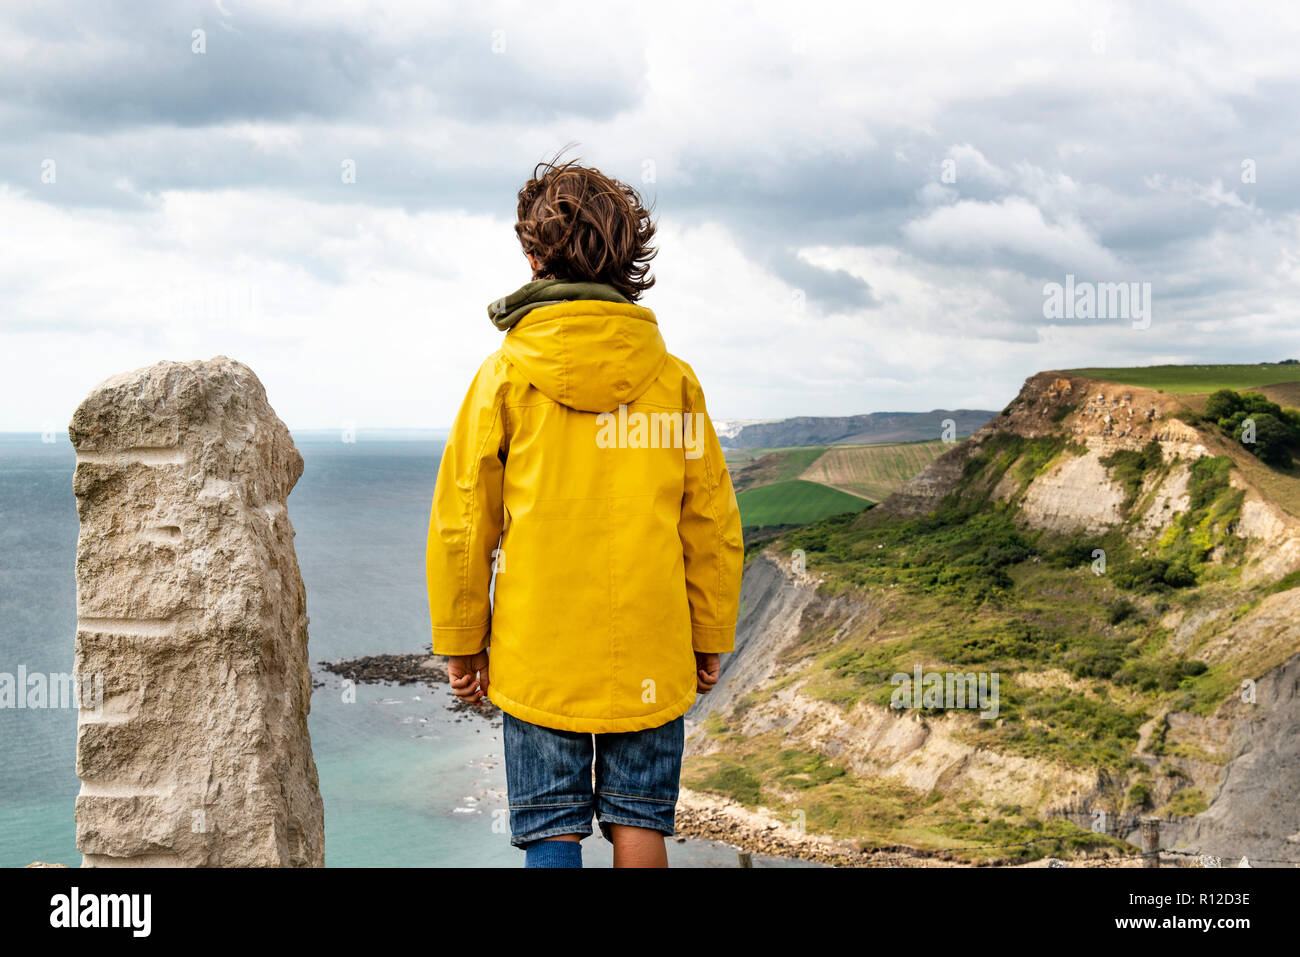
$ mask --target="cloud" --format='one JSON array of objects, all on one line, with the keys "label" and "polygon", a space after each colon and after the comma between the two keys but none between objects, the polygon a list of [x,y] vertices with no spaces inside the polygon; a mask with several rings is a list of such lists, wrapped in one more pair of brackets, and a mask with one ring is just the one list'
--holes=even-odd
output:
[{"label": "cloud", "polygon": [[1253,201],[1244,200],[1235,189],[1227,189],[1221,180],[1216,178],[1209,184],[1199,183],[1193,180],[1178,178],[1172,180],[1162,174],[1155,174],[1143,180],[1148,187],[1156,191],[1176,193],[1191,197],[1212,207],[1228,207],[1240,210],[1253,209]]},{"label": "cloud", "polygon": [[1008,174],[989,162],[978,149],[967,143],[950,147],[947,153],[947,159],[951,160],[954,177],[964,181],[968,178],[989,183],[998,186],[1006,186],[1010,180]]},{"label": "cloud", "polygon": [[[1300,289],[1300,138],[1289,118],[1300,91],[1300,12],[1284,6],[1242,17],[1207,2],[1054,6],[1025,1],[985,8],[925,0],[902,7],[573,3],[563,18],[538,5],[266,0],[192,4],[114,0],[90,4],[13,4],[0,17],[0,212],[12,241],[0,261],[0,429],[63,421],[95,380],[161,358],[231,353],[255,366],[291,425],[447,425],[472,371],[498,341],[482,306],[527,278],[512,230],[515,193],[536,162],[571,141],[581,157],[633,183],[655,202],[662,229],[659,282],[648,297],[675,349],[702,373],[714,413],[746,417],[975,405],[998,409],[1037,368],[1182,360],[1258,360],[1300,353],[1300,335],[1289,313]],[[1150,330],[1044,322],[1041,286],[1068,273],[1104,281],[1151,281],[1156,307]],[[206,53],[193,53],[193,30],[205,30]]]},{"label": "cloud", "polygon": [[426,16],[343,5],[238,4],[227,18],[218,6],[107,0],[91,5],[56,2],[12,9],[0,38],[8,55],[0,61],[0,93],[21,98],[28,117],[75,132],[163,126],[192,127],[247,121],[391,120],[419,115],[483,119],[609,116],[634,104],[644,67],[635,48],[593,44],[556,71],[552,58],[573,39],[569,25],[536,9],[427,4]]},{"label": "cloud", "polygon": [[934,209],[905,225],[902,232],[906,240],[928,254],[942,254],[964,260],[993,264],[1011,258],[1043,271],[1076,271],[1090,275],[1115,275],[1122,270],[1119,261],[1077,220],[1049,223],[1038,207],[1022,197],[1008,197],[996,202],[964,200]]}]

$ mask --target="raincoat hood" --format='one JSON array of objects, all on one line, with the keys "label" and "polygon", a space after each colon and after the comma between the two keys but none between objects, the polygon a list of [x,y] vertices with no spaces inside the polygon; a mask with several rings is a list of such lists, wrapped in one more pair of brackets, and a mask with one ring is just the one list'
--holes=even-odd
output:
[{"label": "raincoat hood", "polygon": [[610,287],[597,284],[573,284],[544,280],[530,283],[513,296],[494,303],[488,313],[508,318],[508,331],[502,346],[505,357],[535,388],[554,401],[575,410],[594,413],[612,412],[642,396],[661,374],[668,354],[653,311],[630,302]]}]

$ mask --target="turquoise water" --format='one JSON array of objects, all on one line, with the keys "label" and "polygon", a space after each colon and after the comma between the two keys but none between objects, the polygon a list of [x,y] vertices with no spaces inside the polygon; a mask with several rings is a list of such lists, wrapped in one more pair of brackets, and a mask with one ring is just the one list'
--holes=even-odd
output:
[{"label": "turquoise water", "polygon": [[[316,663],[384,652],[417,652],[428,647],[423,558],[428,512],[442,442],[424,435],[415,440],[370,439],[363,432],[346,444],[334,433],[296,435],[307,469],[288,502],[310,613],[310,655],[317,681],[309,723],[325,808],[327,866],[521,866],[523,854],[509,846],[502,819],[505,786],[500,725],[478,715],[452,711],[446,686],[358,686],[355,703],[344,703],[340,681]],[[71,672],[76,618],[73,570],[78,524],[71,484],[75,456],[64,434],[48,445],[38,435],[0,434],[0,672]],[[0,709],[0,866],[22,866],[34,860],[79,864],[74,835],[76,713],[72,710]],[[670,863],[680,866],[736,866],[735,849],[710,841],[669,842]],[[609,865],[610,845],[596,837],[583,842],[588,865]],[[758,866],[788,866],[795,862],[757,858]]]}]

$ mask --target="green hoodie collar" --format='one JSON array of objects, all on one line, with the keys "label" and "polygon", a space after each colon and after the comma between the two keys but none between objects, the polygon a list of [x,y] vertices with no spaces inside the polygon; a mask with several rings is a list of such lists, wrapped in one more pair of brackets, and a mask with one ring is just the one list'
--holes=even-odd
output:
[{"label": "green hoodie collar", "polygon": [[589,282],[573,282],[551,279],[542,279],[529,282],[511,294],[495,301],[487,307],[490,320],[498,330],[507,331],[533,309],[572,300],[596,300],[629,304],[633,302],[608,284]]}]

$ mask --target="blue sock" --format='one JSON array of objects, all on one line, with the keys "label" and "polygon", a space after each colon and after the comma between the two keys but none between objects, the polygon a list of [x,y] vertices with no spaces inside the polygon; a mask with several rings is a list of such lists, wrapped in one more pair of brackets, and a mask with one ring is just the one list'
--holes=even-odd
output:
[{"label": "blue sock", "polygon": [[543,839],[526,845],[525,849],[526,855],[525,868],[582,868],[582,851],[580,842],[552,839]]}]

